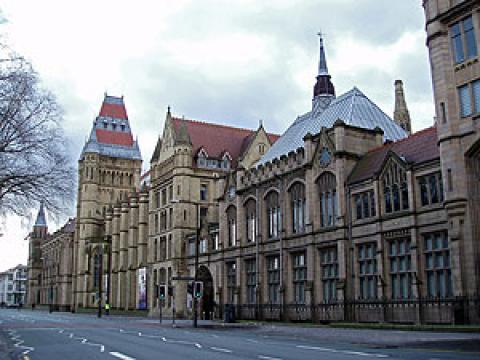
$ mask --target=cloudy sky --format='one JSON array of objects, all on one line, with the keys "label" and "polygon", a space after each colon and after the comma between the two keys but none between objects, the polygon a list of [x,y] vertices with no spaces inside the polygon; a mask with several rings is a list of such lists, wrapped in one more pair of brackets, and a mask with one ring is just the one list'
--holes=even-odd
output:
[{"label": "cloudy sky", "polygon": [[[403,79],[414,131],[431,125],[433,121],[432,93],[421,2],[417,0],[388,1],[384,0],[175,0],[99,1],[3,0],[0,9],[7,22],[0,25],[0,34],[9,45],[30,60],[46,86],[55,93],[65,112],[64,126],[71,145],[72,160],[76,162],[105,93],[124,96],[132,128],[139,141],[146,168],[164,121],[166,109],[169,104],[174,115],[256,129],[261,118],[268,131],[282,133],[297,115],[309,110],[318,61],[318,30],[324,32],[328,66],[338,95],[356,86],[389,114],[393,113],[394,79]],[[26,264],[27,244],[23,239],[28,232],[28,220],[8,217],[0,226],[3,235],[0,239],[0,271],[21,262]],[[53,231],[60,224],[50,224]]]}]

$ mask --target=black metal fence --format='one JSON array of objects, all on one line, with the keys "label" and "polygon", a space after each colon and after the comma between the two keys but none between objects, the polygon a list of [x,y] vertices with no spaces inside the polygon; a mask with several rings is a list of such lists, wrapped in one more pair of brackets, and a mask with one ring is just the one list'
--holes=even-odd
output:
[{"label": "black metal fence", "polygon": [[300,321],[318,323],[341,322],[368,322],[391,323],[422,324],[480,324],[480,298],[456,297],[457,298],[439,299],[435,298],[399,300],[349,301],[341,301],[311,305],[299,304],[249,304],[233,305],[236,319],[244,319],[272,321]]}]

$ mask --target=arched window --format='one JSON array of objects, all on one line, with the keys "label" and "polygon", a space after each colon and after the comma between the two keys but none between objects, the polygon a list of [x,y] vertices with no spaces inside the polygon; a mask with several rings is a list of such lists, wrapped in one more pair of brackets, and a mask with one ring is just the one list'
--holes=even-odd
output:
[{"label": "arched window", "polygon": [[228,236],[228,246],[235,246],[236,244],[236,240],[237,236],[236,231],[236,211],[235,207],[232,206],[227,209]]},{"label": "arched window", "polygon": [[385,212],[388,213],[409,209],[408,191],[408,187],[406,175],[406,171],[396,163],[392,162],[386,170],[385,170],[383,178],[383,187],[385,206]]},{"label": "arched window", "polygon": [[321,227],[325,227],[334,226],[336,223],[337,214],[338,210],[338,205],[336,189],[336,178],[332,173],[328,172],[324,172],[319,178],[317,182],[318,186],[319,195],[320,217],[320,221]]},{"label": "arched window", "polygon": [[292,229],[293,233],[300,233],[304,232],[305,228],[305,208],[306,210],[305,201],[305,187],[302,183],[296,182],[290,189],[290,197],[291,203]]},{"label": "arched window", "polygon": [[252,199],[249,199],[245,205],[246,219],[246,237],[248,242],[255,242],[256,240],[256,201]]},{"label": "arched window", "polygon": [[279,234],[280,230],[280,209],[278,193],[274,191],[271,191],[266,198],[267,215],[268,227],[268,238],[277,238]]}]

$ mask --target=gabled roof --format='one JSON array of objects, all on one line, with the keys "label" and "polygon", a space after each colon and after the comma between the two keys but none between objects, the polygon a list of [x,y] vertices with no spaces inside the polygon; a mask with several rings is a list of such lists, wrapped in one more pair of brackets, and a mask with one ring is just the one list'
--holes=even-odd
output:
[{"label": "gabled roof", "polygon": [[[248,137],[256,132],[252,130],[192,120],[183,119],[172,117],[172,123],[177,134],[183,127],[188,133],[192,146],[194,155],[203,147],[210,158],[222,159],[223,156],[227,151],[232,158],[234,167],[245,149],[244,143]],[[271,143],[275,142],[279,136],[274,134],[267,134]]]},{"label": "gabled roof", "polygon": [[331,128],[338,119],[342,120],[345,124],[362,128],[369,129],[381,128],[384,132],[384,138],[387,140],[398,140],[406,137],[406,132],[387,115],[374,103],[357,88],[356,87],[335,99],[324,109],[321,107],[316,107],[311,111],[297,118],[294,123],[290,126],[275,144],[262,158],[259,162],[259,164],[270,161],[303,146],[303,138],[308,133],[315,134],[319,133],[322,127]]},{"label": "gabled roof", "polygon": [[435,127],[431,127],[413,134],[408,137],[393,143],[389,143],[381,147],[372,150],[362,157],[353,170],[349,177],[348,181],[350,184],[360,182],[376,176],[380,172],[382,167],[390,152],[393,152],[410,164],[419,164],[440,158],[439,149],[437,142],[437,132]]},{"label": "gabled roof", "polygon": [[126,111],[123,97],[117,97],[105,95],[99,115],[95,120],[89,138],[82,151],[81,159],[87,153],[97,153],[108,156],[113,157],[141,160],[141,154],[137,142],[134,141]]}]

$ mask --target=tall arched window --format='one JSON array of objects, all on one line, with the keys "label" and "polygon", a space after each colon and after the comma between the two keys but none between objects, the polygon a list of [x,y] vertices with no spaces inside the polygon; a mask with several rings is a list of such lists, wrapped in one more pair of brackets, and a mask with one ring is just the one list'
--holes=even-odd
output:
[{"label": "tall arched window", "polygon": [[385,212],[388,213],[409,209],[408,190],[406,172],[403,168],[393,161],[385,171],[383,177],[383,187],[385,207]]},{"label": "tall arched window", "polygon": [[227,209],[228,236],[228,246],[235,246],[236,244],[236,237],[237,239],[236,230],[236,211],[235,207],[231,206]]},{"label": "tall arched window", "polygon": [[246,237],[248,242],[255,242],[256,238],[256,201],[252,199],[249,199],[245,205],[246,219]]},{"label": "tall arched window", "polygon": [[297,182],[290,188],[290,192],[292,223],[292,229],[293,233],[300,233],[304,232],[305,228],[305,208],[306,210],[305,201],[305,186],[301,183]]},{"label": "tall arched window", "polygon": [[268,225],[268,238],[277,238],[279,234],[280,230],[280,212],[279,197],[277,192],[271,191],[266,198],[267,217]]},{"label": "tall arched window", "polygon": [[338,205],[336,187],[336,180],[335,175],[329,172],[324,172],[319,178],[317,182],[318,186],[319,195],[320,217],[320,221],[321,227],[325,227],[334,226],[336,223],[337,214],[338,210]]}]

